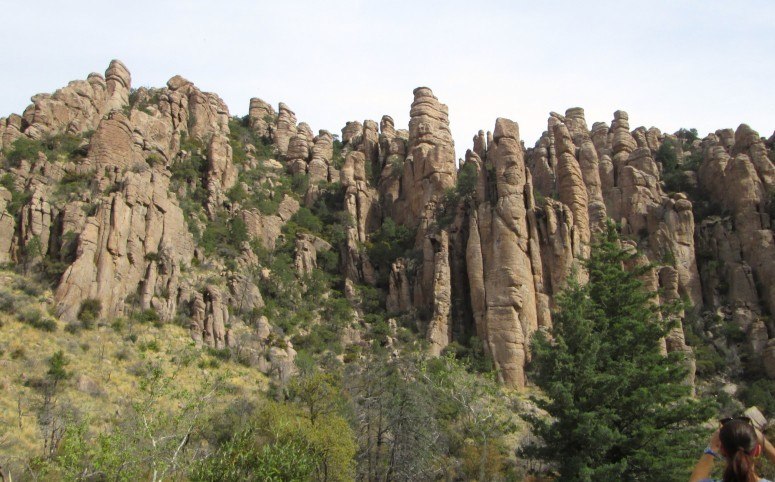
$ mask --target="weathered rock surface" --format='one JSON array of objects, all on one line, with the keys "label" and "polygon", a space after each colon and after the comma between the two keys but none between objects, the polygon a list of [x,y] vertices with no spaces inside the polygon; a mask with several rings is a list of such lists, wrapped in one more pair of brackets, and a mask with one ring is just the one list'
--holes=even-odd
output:
[{"label": "weathered rock surface", "polygon": [[259,136],[266,139],[270,139],[274,130],[277,114],[271,105],[258,98],[251,98],[249,108],[249,126]]},{"label": "weathered rock surface", "polygon": [[[124,313],[126,300],[129,295],[139,295],[141,308],[149,308],[153,299],[163,292],[175,294],[181,267],[190,263],[194,249],[193,241],[176,200],[169,192],[169,178],[162,172],[149,170],[141,173],[126,171],[121,180],[122,189],[109,195],[99,206],[94,216],[88,218],[83,231],[79,234],[76,260],[66,271],[56,292],[58,314],[66,321],[74,320],[83,301],[90,298],[101,300],[103,316],[118,316]],[[173,311],[162,314],[170,319]],[[167,300],[174,305],[174,299]]]},{"label": "weathered rock surface", "polygon": [[16,223],[15,219],[6,209],[12,198],[12,193],[3,187],[0,187],[0,263],[7,263],[11,261],[11,252]]},{"label": "weathered rock surface", "polygon": [[275,143],[280,154],[284,155],[287,153],[290,141],[297,131],[297,120],[294,112],[289,109],[287,105],[281,102],[279,105],[279,111],[276,129],[272,134],[274,143]]},{"label": "weathered rock surface", "polygon": [[[341,182],[346,225],[342,244],[332,247],[313,234],[297,234],[293,262],[300,281],[315,271],[320,250],[339,249],[347,299],[357,300],[356,283],[387,286],[387,311],[413,315],[433,354],[440,354],[449,343],[477,337],[493,360],[500,381],[515,387],[524,386],[530,336],[538,329],[550,330],[552,301],[574,271],[584,281],[581,260],[588,256],[596,234],[609,219],[619,223],[626,245],[640,248],[639,262],[656,266],[643,281],[666,303],[684,298],[694,311],[709,310],[743,330],[746,350],[762,360],[760,368],[775,378],[775,350],[767,315],[775,310],[775,244],[770,193],[775,189],[774,136],[766,141],[747,125],[717,131],[701,141],[640,126],[631,131],[629,114],[617,110],[610,125],[594,122],[590,131],[581,107],[548,115],[547,130],[530,150],[523,147],[516,123],[499,117],[492,132],[478,131],[464,161],[477,175],[471,192],[455,192],[458,173],[447,108],[425,87],[415,88],[408,130],[397,129],[392,117],[346,123],[338,145],[329,131],[314,131],[281,102],[277,111],[257,97],[250,100],[247,125],[262,142],[272,141],[280,162],[264,159],[249,145],[236,166],[230,138],[228,109],[218,95],[202,92],[186,79],[175,75],[164,88],[131,90],[131,74],[120,61],[112,61],[103,77],[94,73],[51,94],[37,94],[23,114],[0,118],[0,148],[10,149],[17,138],[45,139],[52,135],[95,133],[81,145],[77,159],[49,159],[42,153],[14,163],[0,174],[11,174],[13,187],[0,187],[0,262],[19,262],[38,241],[42,256],[68,266],[56,290],[57,308],[63,320],[74,321],[84,299],[99,299],[106,317],[137,309],[155,309],[166,321],[187,310],[193,339],[215,348],[234,346],[242,337],[225,328],[263,307],[258,273],[264,267],[260,252],[244,241],[233,260],[218,259],[197,248],[189,231],[225,216],[242,220],[247,234],[271,252],[283,242],[283,227],[301,207],[314,207],[327,183]],[[388,217],[415,233],[412,257],[396,259],[377,273],[366,253],[371,237]],[[263,347],[259,357],[264,370],[285,377],[293,372],[294,347],[276,335],[270,321],[252,319]],[[670,192],[658,150],[667,142],[674,145],[684,192]],[[680,325],[664,339],[664,352],[691,351]],[[182,163],[191,163],[200,160],[189,180],[170,191],[170,177]],[[191,202],[196,188],[197,201],[208,215],[186,220],[177,200]],[[280,176],[308,175],[307,193],[291,193]],[[64,197],[57,186],[75,178],[89,187]],[[276,214],[262,214],[267,199],[274,201],[283,196]],[[226,193],[239,182],[246,196],[229,199]],[[193,259],[211,278],[187,270]],[[696,173],[685,168],[701,154],[702,158]],[[261,199],[252,196],[260,189],[277,189]],[[23,203],[8,210],[20,193],[27,193]]]},{"label": "weathered rock surface", "polygon": [[538,327],[535,284],[532,268],[528,223],[526,189],[530,189],[517,124],[507,119],[499,118],[496,122],[493,138],[494,143],[488,151],[488,162],[492,162],[495,178],[494,193],[486,192],[479,195],[484,199],[471,214],[468,245],[466,254],[473,312],[479,337],[484,341],[487,352],[491,354],[500,380],[509,385],[521,387],[525,382],[524,366],[528,356],[528,344],[530,336]]},{"label": "weathered rock surface", "polygon": [[357,151],[350,151],[347,155],[344,165],[340,173],[340,181],[345,190],[344,206],[345,210],[354,221],[353,225],[347,227],[346,241],[341,250],[341,257],[345,277],[353,281],[359,282],[376,283],[376,276],[374,270],[365,252],[360,248],[368,240],[368,234],[376,230],[381,217],[377,191],[370,186],[366,179],[365,158],[364,153]]},{"label": "weathered rock surface", "polygon": [[411,226],[417,226],[421,219],[428,216],[426,208],[430,202],[438,201],[447,189],[454,187],[456,179],[456,167],[453,141],[449,130],[448,109],[446,105],[440,103],[428,87],[420,87],[414,90],[414,101],[410,110],[409,137],[406,160],[404,165],[399,196],[395,201],[391,215],[397,222]]}]

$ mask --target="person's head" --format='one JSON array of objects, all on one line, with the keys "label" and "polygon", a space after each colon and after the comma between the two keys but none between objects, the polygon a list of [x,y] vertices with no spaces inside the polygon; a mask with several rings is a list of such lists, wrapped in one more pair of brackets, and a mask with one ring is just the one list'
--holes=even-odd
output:
[{"label": "person's head", "polygon": [[758,442],[756,432],[750,420],[746,418],[724,419],[719,434],[723,454],[726,458],[727,464],[723,478],[724,482],[757,482],[758,478],[755,473],[754,466],[754,458],[759,456],[762,448]]}]

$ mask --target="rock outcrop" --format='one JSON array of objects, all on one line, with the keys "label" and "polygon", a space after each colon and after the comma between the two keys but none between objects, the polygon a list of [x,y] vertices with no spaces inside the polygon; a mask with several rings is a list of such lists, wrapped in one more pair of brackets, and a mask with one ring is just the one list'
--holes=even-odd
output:
[{"label": "rock outcrop", "polygon": [[249,108],[249,127],[259,136],[265,139],[271,139],[275,126],[277,114],[271,105],[258,98],[251,98]]},{"label": "rock outcrop", "polygon": [[493,135],[493,145],[489,146],[487,162],[492,165],[495,183],[488,182],[484,192],[477,192],[478,205],[471,214],[468,245],[466,254],[473,312],[479,337],[484,341],[486,350],[492,357],[500,380],[511,386],[523,386],[525,382],[524,366],[528,356],[528,344],[531,335],[538,327],[535,281],[533,275],[531,248],[527,212],[531,202],[532,190],[525,165],[517,124],[507,119],[498,118]]},{"label": "rock outcrop", "polygon": [[347,155],[344,165],[340,173],[340,181],[345,190],[344,205],[345,210],[353,221],[353,225],[347,227],[346,240],[341,249],[341,256],[344,274],[347,279],[358,282],[375,283],[376,277],[373,266],[361,246],[367,241],[369,234],[375,230],[381,217],[376,190],[370,186],[366,179],[366,160],[364,154],[358,151],[350,151]]},{"label": "rock outcrop", "polygon": [[281,102],[279,105],[279,113],[276,128],[272,134],[274,142],[280,154],[284,155],[287,153],[291,139],[297,132],[297,120],[294,112],[289,109],[287,105]]},{"label": "rock outcrop", "polygon": [[[168,176],[162,171],[147,170],[141,173],[127,171],[119,178],[120,190],[111,194],[99,206],[94,216],[88,218],[79,236],[76,259],[65,272],[56,293],[59,317],[67,321],[75,320],[84,299],[97,299],[101,301],[103,316],[119,316],[126,311],[128,297],[138,298],[141,310],[163,305],[162,316],[168,320],[174,315],[176,302],[175,298],[181,267],[190,264],[195,244],[183,218],[183,213],[174,197],[170,197]],[[160,293],[167,293],[169,298],[161,299]]]},{"label": "rock outcrop", "polygon": [[[274,320],[257,318],[265,300],[258,287],[272,277],[268,261],[280,247],[301,284],[319,269],[318,255],[331,249],[339,252],[339,267],[346,298],[357,306],[362,283],[386,290],[386,311],[411,318],[428,342],[429,353],[439,356],[452,341],[479,340],[505,385],[524,387],[530,337],[537,329],[550,331],[553,300],[574,273],[584,283],[583,259],[588,257],[596,235],[611,220],[619,225],[624,244],[639,251],[638,264],[652,266],[643,281],[664,303],[686,300],[686,313],[675,314],[678,325],[664,340],[664,352],[691,352],[682,324],[706,311],[746,335],[730,353],[748,352],[761,361],[756,367],[775,379],[775,332],[767,314],[775,311],[775,240],[771,215],[775,185],[774,136],[766,140],[747,125],[719,130],[700,141],[680,130],[673,136],[653,127],[631,127],[628,113],[616,110],[612,122],[588,125],[581,107],[548,115],[547,129],[531,149],[524,148],[516,122],[499,117],[492,132],[478,131],[461,167],[456,164],[448,110],[426,86],[414,89],[408,129],[397,129],[392,117],[348,122],[341,131],[341,143],[327,130],[314,131],[281,102],[277,110],[259,98],[251,98],[246,124],[235,124],[223,100],[177,75],[161,88],[131,88],[131,74],[120,61],[112,61],[103,76],[94,73],[51,94],[37,94],[23,114],[0,118],[3,184],[0,188],[0,263],[15,262],[41,270],[55,265],[57,311],[63,320],[74,323],[85,300],[100,300],[102,316],[117,316],[152,308],[165,321],[186,313],[194,341],[218,349],[239,345],[250,329],[261,347],[252,355],[265,371],[285,377],[292,373],[295,350]],[[371,243],[388,218],[414,237],[401,242],[405,258],[369,260]],[[342,233],[311,234],[299,218],[320,207],[322,200],[338,207],[325,218],[340,223]],[[56,136],[74,143],[67,156],[42,147],[5,162],[16,140],[44,141]],[[223,242],[230,236],[237,238],[225,251],[196,245],[194,239]],[[347,327],[349,344],[362,341],[355,327]],[[663,147],[671,147],[677,161],[667,163]],[[320,237],[343,240],[333,247]]]},{"label": "rock outcrop", "polygon": [[454,145],[449,128],[448,109],[446,105],[440,103],[428,87],[420,87],[414,90],[414,101],[410,110],[409,133],[407,156],[402,173],[401,190],[390,214],[398,223],[413,226],[420,224],[422,219],[428,220],[431,215],[428,210],[430,203],[438,201],[446,190],[455,186],[457,169],[456,169]]}]

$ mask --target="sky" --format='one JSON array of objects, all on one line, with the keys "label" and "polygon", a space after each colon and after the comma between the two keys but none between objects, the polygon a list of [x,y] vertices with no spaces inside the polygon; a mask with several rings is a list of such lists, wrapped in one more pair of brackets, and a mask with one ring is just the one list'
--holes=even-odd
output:
[{"label": "sky", "polygon": [[667,132],[696,127],[701,135],[745,122],[767,138],[775,131],[775,4],[772,0],[572,1],[377,1],[353,0],[309,1],[296,0],[176,1],[0,0],[0,45],[0,117],[22,112],[36,92],[52,92],[73,79],[85,79],[90,72],[103,73],[113,57],[125,62],[132,75],[132,86],[162,86],[177,73],[195,83],[200,89],[221,95],[233,115],[247,115],[250,97],[259,97],[276,106],[282,100],[313,128],[338,133],[348,120],[380,119],[384,113],[393,116],[397,128],[406,128],[414,87],[427,86],[449,107],[451,129],[460,158],[479,129],[491,130],[498,116],[518,121],[523,141],[531,147],[541,135],[551,111],[562,113],[569,107],[584,107],[588,126],[599,120],[610,124],[614,110],[627,110],[632,128],[656,126]]}]

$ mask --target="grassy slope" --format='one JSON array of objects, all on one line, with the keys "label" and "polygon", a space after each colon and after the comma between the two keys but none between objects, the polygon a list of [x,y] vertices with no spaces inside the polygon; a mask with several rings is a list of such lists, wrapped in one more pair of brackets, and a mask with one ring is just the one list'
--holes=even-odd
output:
[{"label": "grassy slope", "polygon": [[[66,369],[72,374],[58,397],[60,404],[71,404],[79,414],[88,416],[92,433],[108,428],[126,409],[127,403],[137,397],[140,370],[149,363],[157,363],[173,380],[170,387],[172,392],[183,390],[194,391],[209,379],[223,377],[228,391],[218,402],[228,402],[237,398],[258,400],[267,386],[267,379],[258,370],[215,358],[208,352],[194,346],[186,329],[169,323],[158,327],[151,324],[136,324],[118,329],[102,324],[93,329],[70,333],[64,330],[64,323],[57,322],[57,331],[45,332],[21,322],[12,314],[0,312],[0,438],[0,450],[6,462],[25,459],[42,452],[42,439],[36,414],[41,398],[39,391],[27,385],[29,380],[42,378],[48,369],[48,360],[57,350],[62,350],[69,361]],[[7,291],[16,275],[3,270],[0,277]],[[45,308],[51,298],[51,292],[39,296]],[[134,343],[130,337],[132,333],[137,336]],[[154,340],[159,350],[154,351]]]}]

